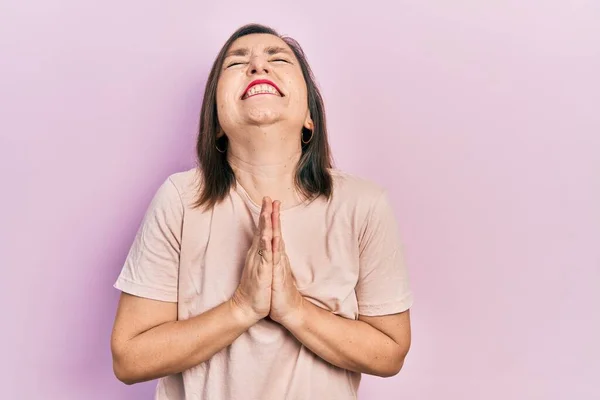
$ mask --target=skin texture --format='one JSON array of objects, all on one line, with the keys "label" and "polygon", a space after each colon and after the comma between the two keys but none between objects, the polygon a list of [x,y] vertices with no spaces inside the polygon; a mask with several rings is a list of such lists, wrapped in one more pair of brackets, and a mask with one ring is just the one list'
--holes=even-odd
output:
[{"label": "skin texture", "polygon": [[[287,329],[308,348],[325,360],[341,368],[381,376],[394,376],[402,367],[411,342],[409,311],[393,315],[372,317],[360,316],[358,320],[350,320],[333,314],[304,299],[296,287],[281,231],[280,211],[303,201],[294,186],[294,171],[301,154],[301,127],[312,129],[313,125],[308,109],[306,84],[299,66],[289,47],[280,38],[265,34],[254,34],[237,39],[231,46],[232,56],[226,58],[221,73],[217,90],[217,104],[221,135],[227,135],[229,144],[227,156],[238,183],[243,186],[254,202],[262,205],[259,225],[248,253],[239,286],[230,300],[204,313],[183,321],[177,321],[177,304],[146,299],[122,293],[115,320],[111,343],[115,375],[127,384],[145,381],[180,372],[202,363],[227,346],[253,325],[267,316]],[[281,90],[282,96],[267,94],[244,99],[244,90],[254,79],[271,79]]]}]

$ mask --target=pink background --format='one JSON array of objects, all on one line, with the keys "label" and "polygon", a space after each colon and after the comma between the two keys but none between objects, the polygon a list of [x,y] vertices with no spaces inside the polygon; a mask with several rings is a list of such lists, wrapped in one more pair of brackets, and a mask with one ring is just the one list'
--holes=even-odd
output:
[{"label": "pink background", "polygon": [[403,372],[391,379],[364,377],[361,399],[551,400],[600,398],[600,16],[600,5],[596,0],[367,2],[359,6],[321,1],[274,2],[124,1],[5,1],[0,2],[0,152],[2,195],[0,233],[1,397],[8,399],[146,399],[152,397],[155,382],[127,387],[112,377],[109,339],[118,293],[112,286],[150,198],[167,174],[190,167],[204,80],[220,46],[239,25],[253,21],[266,23],[297,38],[306,50],[325,97],[333,149],[338,167],[378,181],[390,189],[402,231],[416,299],[412,314],[414,342]]}]

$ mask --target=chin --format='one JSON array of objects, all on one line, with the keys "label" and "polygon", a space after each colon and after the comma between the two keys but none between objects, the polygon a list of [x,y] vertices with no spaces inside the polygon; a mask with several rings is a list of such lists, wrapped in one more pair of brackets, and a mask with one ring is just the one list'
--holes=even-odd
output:
[{"label": "chin", "polygon": [[248,110],[247,117],[248,122],[256,124],[268,124],[276,122],[281,119],[281,113],[271,108],[253,108]]}]

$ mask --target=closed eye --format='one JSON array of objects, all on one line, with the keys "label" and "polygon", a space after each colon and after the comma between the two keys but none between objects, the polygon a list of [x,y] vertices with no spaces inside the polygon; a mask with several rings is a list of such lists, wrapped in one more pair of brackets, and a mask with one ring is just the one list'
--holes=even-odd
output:
[{"label": "closed eye", "polygon": [[279,58],[278,59],[274,59],[270,61],[276,62],[280,62],[291,63],[288,60]]},{"label": "closed eye", "polygon": [[245,63],[243,62],[233,62],[229,64],[228,64],[226,68],[233,67],[231,66],[241,65]]}]

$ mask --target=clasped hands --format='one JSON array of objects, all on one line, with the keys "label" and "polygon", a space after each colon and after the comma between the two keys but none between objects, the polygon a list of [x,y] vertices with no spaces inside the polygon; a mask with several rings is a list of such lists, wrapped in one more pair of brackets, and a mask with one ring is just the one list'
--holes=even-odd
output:
[{"label": "clasped hands", "polygon": [[269,316],[272,320],[283,325],[299,320],[303,301],[303,297],[297,289],[285,248],[281,232],[280,207],[281,203],[267,197],[263,198],[258,227],[247,255],[239,286],[230,300],[254,322]]}]

